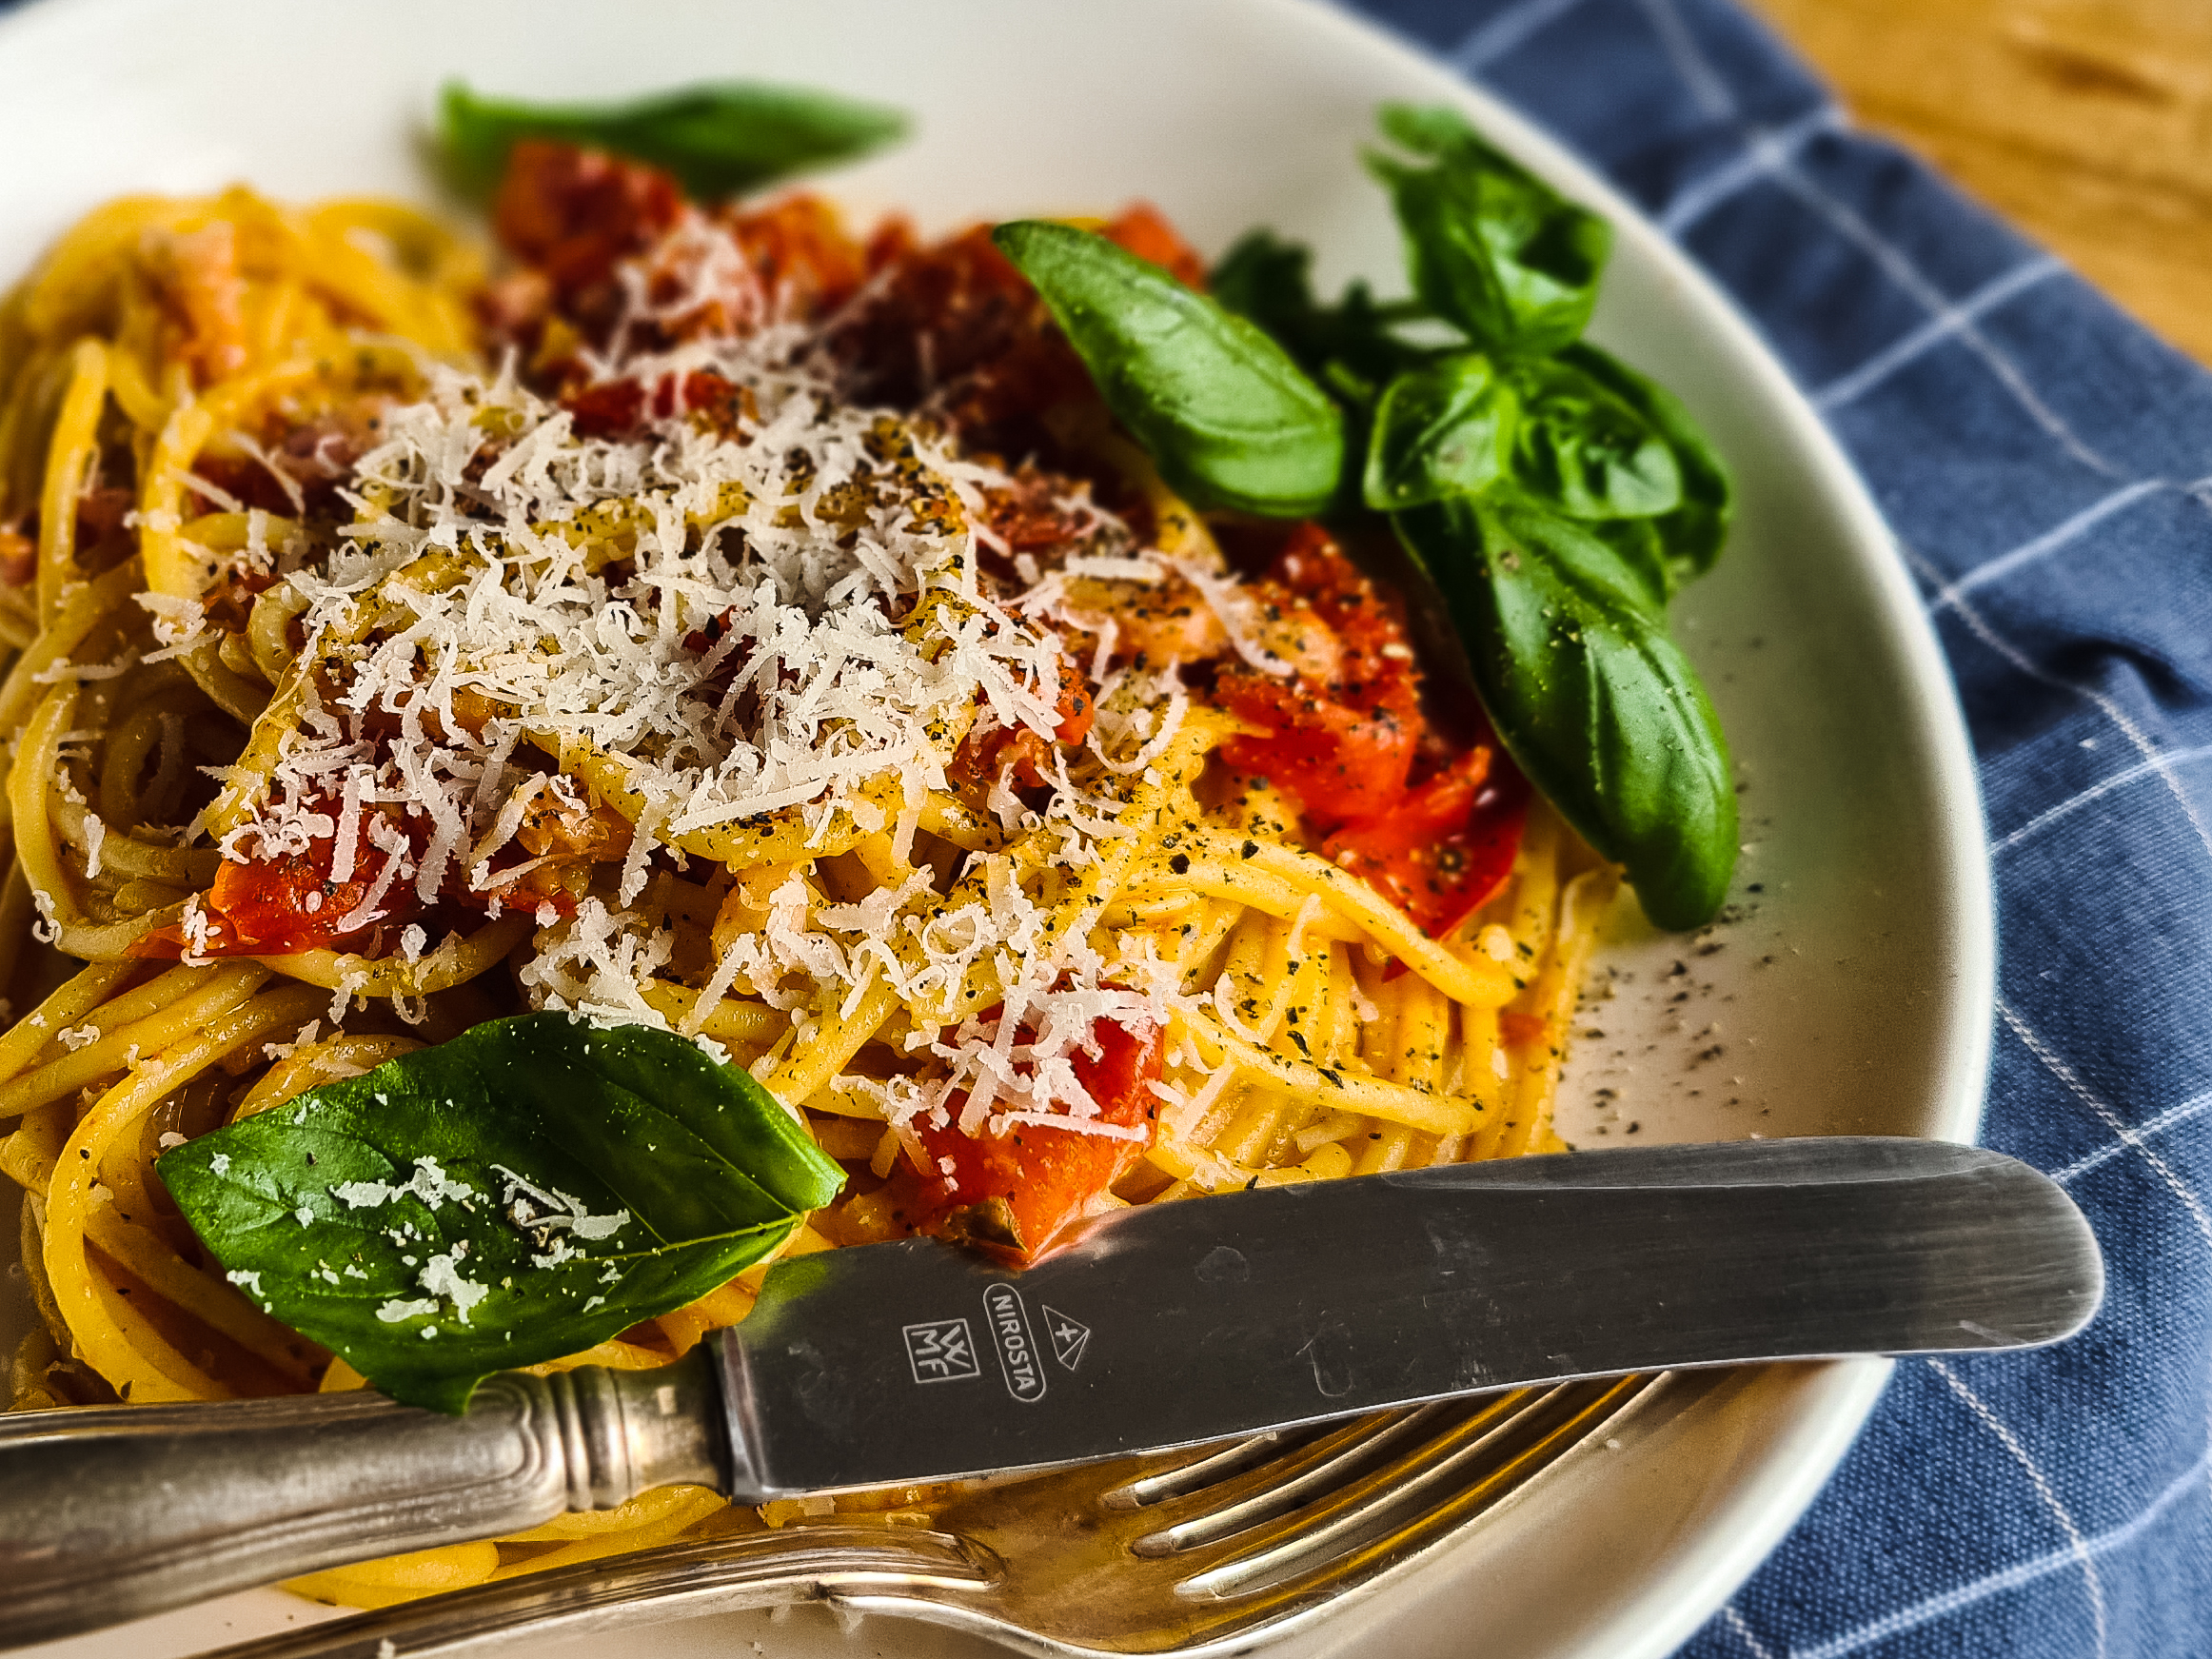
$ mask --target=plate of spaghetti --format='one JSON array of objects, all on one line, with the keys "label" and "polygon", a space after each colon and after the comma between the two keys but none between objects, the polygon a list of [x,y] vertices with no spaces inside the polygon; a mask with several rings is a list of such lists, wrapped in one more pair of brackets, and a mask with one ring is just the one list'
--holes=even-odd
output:
[{"label": "plate of spaghetti", "polygon": [[[1086,1215],[1228,1190],[1609,1143],[1848,1131],[1971,1136],[1979,1113],[1992,942],[1970,763],[1933,640],[1850,470],[1744,324],[1629,206],[1511,114],[1342,16],[1275,0],[1103,10],[681,7],[653,25],[596,4],[301,16],[264,5],[46,0],[0,25],[12,82],[0,243],[0,727],[10,743],[0,932],[0,1167],[21,1196],[13,1409],[381,1388],[453,1408],[482,1373],[484,1328],[535,1366],[660,1366],[746,1313],[770,1259],[920,1233],[1027,1260]],[[1869,1364],[1769,1369],[1678,1391],[1282,1649],[1388,1634],[1422,1652],[1661,1653],[1706,1614],[1809,1500],[1886,1375]],[[768,1162],[711,1172],[781,1206],[743,1237],[675,1225],[704,1166],[624,1169],[610,1215],[532,1174],[524,1155],[600,1096],[551,1104],[509,1152],[503,1119],[383,1150],[382,1175],[241,1220],[247,1119],[330,1134],[324,1112],[388,1080],[431,1100],[489,1043],[524,1066],[550,1029],[597,1032],[636,1076],[717,1077]],[[526,1535],[339,1570],[149,1626],[162,1651],[670,1543],[811,1525],[926,1523],[941,1494],[900,1490],[739,1511],[701,1489],[673,1489]],[[536,1243],[496,1280],[481,1249],[335,1245],[477,1174]],[[698,1638],[848,1653],[848,1631],[729,1614]],[[898,1629],[901,1650],[977,1651],[972,1636]],[[634,1210],[656,1243],[597,1271]]]}]

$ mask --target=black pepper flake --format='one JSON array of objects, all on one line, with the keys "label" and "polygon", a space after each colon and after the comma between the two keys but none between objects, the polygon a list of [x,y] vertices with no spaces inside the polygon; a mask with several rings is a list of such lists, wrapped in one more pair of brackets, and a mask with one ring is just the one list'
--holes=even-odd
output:
[{"label": "black pepper flake", "polygon": [[1169,864],[1172,871],[1178,876],[1188,875],[1192,861],[1188,854],[1178,853],[1170,858]]}]

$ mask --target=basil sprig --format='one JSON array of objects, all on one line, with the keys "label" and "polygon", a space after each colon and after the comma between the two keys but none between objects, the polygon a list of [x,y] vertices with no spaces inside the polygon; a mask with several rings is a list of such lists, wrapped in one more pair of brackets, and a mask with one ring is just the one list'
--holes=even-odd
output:
[{"label": "basil sprig", "polygon": [[1736,853],[1736,808],[1725,739],[1697,676],[1667,636],[1665,607],[1680,584],[1709,568],[1726,537],[1734,501],[1728,470],[1685,407],[1662,387],[1578,337],[1593,307],[1610,236],[1607,226],[1503,156],[1451,110],[1389,106],[1379,116],[1384,135],[1419,161],[1377,154],[1369,163],[1390,190],[1404,238],[1413,299],[1381,302],[1357,284],[1333,306],[1314,297],[1308,252],[1261,230],[1245,237],[1212,274],[1212,292],[1272,335],[1344,408],[1355,456],[1334,511],[1388,513],[1402,545],[1443,595],[1492,725],[1523,770],[1596,850],[1626,866],[1648,914],[1663,927],[1689,928],[1708,920],[1724,899]]},{"label": "basil sprig", "polygon": [[713,83],[616,104],[547,105],[486,98],[455,81],[444,88],[441,104],[441,135],[458,182],[472,192],[488,192],[498,182],[512,146],[523,138],[550,138],[612,151],[651,164],[674,175],[692,197],[704,201],[750,191],[798,172],[859,157],[904,135],[908,123],[899,111],[815,90],[740,82]]},{"label": "basil sprig", "polygon": [[1511,475],[1514,461],[1514,441],[1521,427],[1518,390],[1489,357],[1479,352],[1451,353],[1394,376],[1377,398],[1362,485],[1364,501],[1377,511],[1401,510],[1453,496],[1479,494]]},{"label": "basil sprig", "polygon": [[1312,251],[1259,227],[1242,237],[1208,276],[1209,290],[1223,307],[1251,321],[1285,347],[1303,368],[1342,400],[1354,417],[1372,405],[1387,382],[1404,370],[1427,360],[1432,353],[1399,338],[1393,325],[1427,315],[1417,302],[1377,303],[1364,282],[1353,282],[1334,306],[1322,305],[1312,290]]},{"label": "basil sprig", "polygon": [[1684,582],[1709,571],[1726,540],[1734,504],[1732,480],[1725,464],[1687,408],[1670,392],[1588,342],[1578,342],[1558,353],[1557,362],[1574,366],[1638,413],[1672,450],[1682,485],[1679,505],[1651,523],[1669,565],[1669,595]]},{"label": "basil sprig", "polygon": [[709,1292],[769,1253],[842,1185],[842,1173],[748,1074],[709,1060],[691,1041],[643,1025],[600,1030],[550,1013],[494,1021],[173,1148],[155,1166],[191,1227],[241,1289],[265,1311],[333,1351],[398,1400],[457,1412],[487,1373],[571,1354]]},{"label": "basil sprig", "polygon": [[1343,418],[1335,402],[1304,375],[1288,352],[1258,327],[1098,233],[1054,222],[1021,221],[998,225],[992,239],[1037,290],[1086,366],[1106,405],[1150,453],[1166,483],[1198,505],[1299,518],[1319,511],[1334,495],[1345,458]]},{"label": "basil sprig", "polygon": [[1383,151],[1369,155],[1369,168],[1389,188],[1404,236],[1408,267],[1415,292],[1430,310],[1484,346],[1525,354],[1553,351],[1576,340],[1590,318],[1611,243],[1608,222],[1562,197],[1491,147],[1456,113],[1438,108],[1385,106],[1378,120],[1385,136],[1428,163],[1415,166]]}]

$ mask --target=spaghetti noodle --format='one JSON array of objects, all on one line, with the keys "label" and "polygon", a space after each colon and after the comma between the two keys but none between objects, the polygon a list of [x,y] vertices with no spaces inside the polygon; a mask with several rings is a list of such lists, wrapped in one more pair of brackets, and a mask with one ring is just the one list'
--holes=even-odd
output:
[{"label": "spaghetti noodle", "polygon": [[[0,308],[0,726],[10,739],[0,990],[20,1015],[0,1038],[0,1167],[26,1191],[24,1251],[47,1324],[14,1360],[16,1408],[360,1387],[360,1377],[239,1295],[150,1177],[160,1149],[523,1007],[671,1027],[759,1076],[853,1177],[788,1247],[802,1252],[928,1230],[1028,1254],[1081,1215],[1216,1191],[1543,1150],[1576,988],[1617,879],[1520,782],[1489,739],[1429,709],[1397,607],[1321,529],[1209,521],[1174,498],[1111,424],[1032,294],[977,234],[924,247],[898,223],[859,244],[810,197],[752,210],[694,208],[649,170],[546,144],[519,148],[497,215],[513,269],[491,283],[477,252],[424,216],[378,202],[282,209],[251,194],[116,202],[76,227]],[[689,1535],[784,1523],[830,1500],[746,1511],[683,1488],[506,1538],[316,1576],[306,1593],[366,1606]],[[652,1367],[748,1312],[758,1270],[564,1363]],[[1195,283],[1199,267],[1158,218],[1139,208],[1108,232]],[[839,1497],[839,1515],[906,1513],[926,1492]]]}]

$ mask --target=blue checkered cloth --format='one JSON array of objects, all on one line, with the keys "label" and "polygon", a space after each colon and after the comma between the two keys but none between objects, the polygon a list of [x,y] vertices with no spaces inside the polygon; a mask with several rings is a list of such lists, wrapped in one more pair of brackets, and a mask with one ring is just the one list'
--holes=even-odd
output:
[{"label": "blue checkered cloth", "polygon": [[1735,297],[1851,454],[1890,523],[1955,674],[1980,762],[2002,942],[1986,1142],[2054,1175],[2089,1215],[2111,1279],[2104,1310],[2082,1338],[2032,1356],[1904,1361],[1858,1445],[1792,1535],[1681,1652],[1691,1659],[1904,1659],[1908,1656],[2164,1659],[2212,1655],[2212,380],[1897,148],[1853,132],[1823,86],[1728,0],[1362,0],[1362,9],[1555,130],[1635,200]]}]

